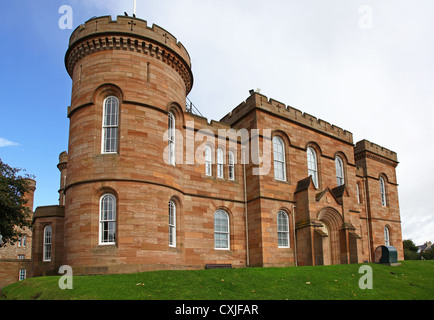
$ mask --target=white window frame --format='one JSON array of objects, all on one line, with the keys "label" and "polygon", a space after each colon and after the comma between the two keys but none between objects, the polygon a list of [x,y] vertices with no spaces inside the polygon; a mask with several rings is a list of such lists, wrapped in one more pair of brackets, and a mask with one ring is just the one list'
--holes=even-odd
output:
[{"label": "white window frame", "polygon": [[217,151],[217,177],[220,178],[224,178],[224,153],[222,148],[218,148]]},{"label": "white window frame", "polygon": [[235,156],[233,151],[229,151],[228,154],[228,174],[229,180],[235,180]]},{"label": "white window frame", "polygon": [[386,207],[387,205],[387,201],[386,190],[385,181],[383,177],[380,177],[379,179],[380,187],[380,191],[381,201],[382,207]]},{"label": "white window frame", "polygon": [[390,246],[390,231],[388,227],[386,225],[384,228],[384,240],[385,246]]},{"label": "white window frame", "polygon": [[336,176],[337,182],[337,186],[341,186],[341,185],[345,184],[344,168],[343,161],[340,156],[336,156],[335,160]]},{"label": "white window frame", "polygon": [[273,140],[273,149],[274,171],[274,176],[276,180],[282,181],[286,181],[286,171],[285,150],[285,146],[283,140],[279,137],[274,135]]},{"label": "white window frame", "polygon": [[206,144],[205,149],[205,172],[207,176],[212,176],[212,150],[210,146]]},{"label": "white window frame", "polygon": [[[230,224],[229,216],[226,211],[222,210],[217,210],[214,214],[214,246],[215,250],[230,250],[230,229],[229,222]],[[222,241],[226,242],[226,246],[221,245]],[[223,221],[223,224],[219,223]]]},{"label": "white window frame", "polygon": [[[113,96],[109,96],[104,100],[103,107],[102,132],[102,141],[101,152],[104,154],[113,154],[118,152],[118,139],[119,117],[119,101],[117,97]],[[110,107],[110,113],[108,113]],[[109,140],[108,145],[106,144]]]},{"label": "white window frame", "polygon": [[169,200],[169,247],[176,247],[176,206],[175,202],[171,200],[170,202]]},{"label": "white window frame", "polygon": [[170,111],[168,114],[168,137],[169,157],[169,164],[175,166],[175,126],[176,122],[174,114]]},{"label": "white window frame", "polygon": [[289,248],[290,246],[289,231],[289,220],[288,215],[285,211],[281,210],[277,213],[277,228],[278,244],[278,248]]},{"label": "white window frame", "polygon": [[[116,198],[112,193],[107,193],[102,195],[100,199],[99,220],[99,245],[115,245],[116,241]],[[113,240],[110,239],[110,231],[113,235]],[[108,203],[103,203],[107,198]],[[107,231],[105,230],[107,226]],[[107,235],[104,234],[107,233]]]},{"label": "white window frame", "polygon": [[315,150],[311,147],[307,147],[307,156],[308,172],[308,176],[312,176],[312,179],[316,188],[318,188],[318,173],[317,158]]},{"label": "white window frame", "polygon": [[25,280],[26,278],[26,269],[20,269],[19,272],[19,281]]},{"label": "white window frame", "polygon": [[43,234],[43,262],[47,262],[51,261],[52,255],[52,226],[50,225],[48,225],[44,227]]}]

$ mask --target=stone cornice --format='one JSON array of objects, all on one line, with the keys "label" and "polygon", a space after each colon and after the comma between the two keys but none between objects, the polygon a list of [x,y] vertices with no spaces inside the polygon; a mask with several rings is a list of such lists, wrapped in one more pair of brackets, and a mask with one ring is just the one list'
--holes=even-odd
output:
[{"label": "stone cornice", "polygon": [[143,37],[118,34],[112,32],[108,32],[103,34],[92,35],[88,38],[84,38],[81,42],[77,43],[69,48],[65,56],[65,67],[72,78],[73,69],[77,62],[84,57],[95,52],[110,50],[118,50],[133,51],[144,54],[162,61],[174,69],[181,77],[184,81],[187,93],[188,94],[192,88],[193,82],[193,75],[191,69],[183,59],[178,55],[167,47]]}]

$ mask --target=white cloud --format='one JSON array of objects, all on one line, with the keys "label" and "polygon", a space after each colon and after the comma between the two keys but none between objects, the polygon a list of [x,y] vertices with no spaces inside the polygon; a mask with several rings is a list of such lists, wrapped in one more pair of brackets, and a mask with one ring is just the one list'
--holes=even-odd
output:
[{"label": "white cloud", "polygon": [[[434,95],[431,88],[434,81],[434,42],[430,34],[434,27],[434,22],[431,18],[434,4],[431,0],[421,0],[416,3],[402,0],[391,1],[339,0],[277,1],[241,0],[233,1],[163,0],[137,0],[137,16],[166,29],[185,45],[192,59],[194,83],[190,98],[208,120],[218,120],[248,97],[248,89],[261,88],[264,95],[278,100],[352,132],[355,142],[364,138],[397,152],[400,163],[397,172],[403,233],[403,238],[413,238],[417,242],[434,240],[430,182],[434,177],[428,160],[434,158],[434,149],[427,144],[434,139],[431,122],[434,117]],[[98,0],[90,2],[71,0],[75,9],[91,16],[103,14],[122,15],[124,11],[132,12],[132,0]],[[373,28],[365,31],[359,28],[361,5],[371,5],[373,14]]]},{"label": "white cloud", "polygon": [[16,146],[20,144],[17,143],[0,137],[0,147]]}]

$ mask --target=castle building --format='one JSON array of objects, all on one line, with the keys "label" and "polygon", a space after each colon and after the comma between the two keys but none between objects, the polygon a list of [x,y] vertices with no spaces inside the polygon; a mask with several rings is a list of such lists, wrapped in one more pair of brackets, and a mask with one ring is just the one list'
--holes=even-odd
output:
[{"label": "castle building", "polygon": [[109,15],[90,19],[72,33],[65,59],[66,69],[72,79],[71,104],[66,111],[70,122],[68,151],[60,154],[58,167],[60,171],[59,204],[35,209],[32,245],[32,276],[56,273],[61,265],[71,265],[75,274],[122,273],[164,269],[199,269],[209,266],[259,267],[343,264],[373,261],[374,249],[380,245],[394,246],[403,260],[401,226],[395,168],[398,163],[396,153],[365,140],[354,143],[352,133],[252,90],[246,99],[219,121],[210,121],[196,114],[186,98],[193,84],[190,56],[182,44],[170,33],[157,25],[149,26],[145,20],[120,15],[114,22]]}]

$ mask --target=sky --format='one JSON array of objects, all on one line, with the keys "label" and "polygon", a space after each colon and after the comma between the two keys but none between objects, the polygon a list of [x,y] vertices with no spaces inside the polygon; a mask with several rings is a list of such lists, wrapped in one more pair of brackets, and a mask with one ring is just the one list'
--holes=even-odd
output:
[{"label": "sky", "polygon": [[[191,57],[194,80],[193,88],[188,97],[208,120],[219,120],[248,97],[251,89],[336,125],[353,133],[354,143],[364,138],[398,153],[397,174],[403,239],[412,239],[418,246],[428,240],[434,241],[434,210],[431,206],[433,172],[430,168],[434,153],[433,143],[434,97],[434,0],[304,0],[137,0],[136,16],[169,31],[186,47]],[[59,173],[57,166],[59,154],[67,149],[69,121],[66,110],[71,98],[71,80],[65,69],[64,57],[72,31],[93,16],[133,14],[133,0],[16,0],[0,2],[0,97],[0,159],[13,167],[22,168],[36,177],[35,207],[58,203]],[[59,10],[64,4],[71,7],[72,24],[63,26],[66,11]]]}]

